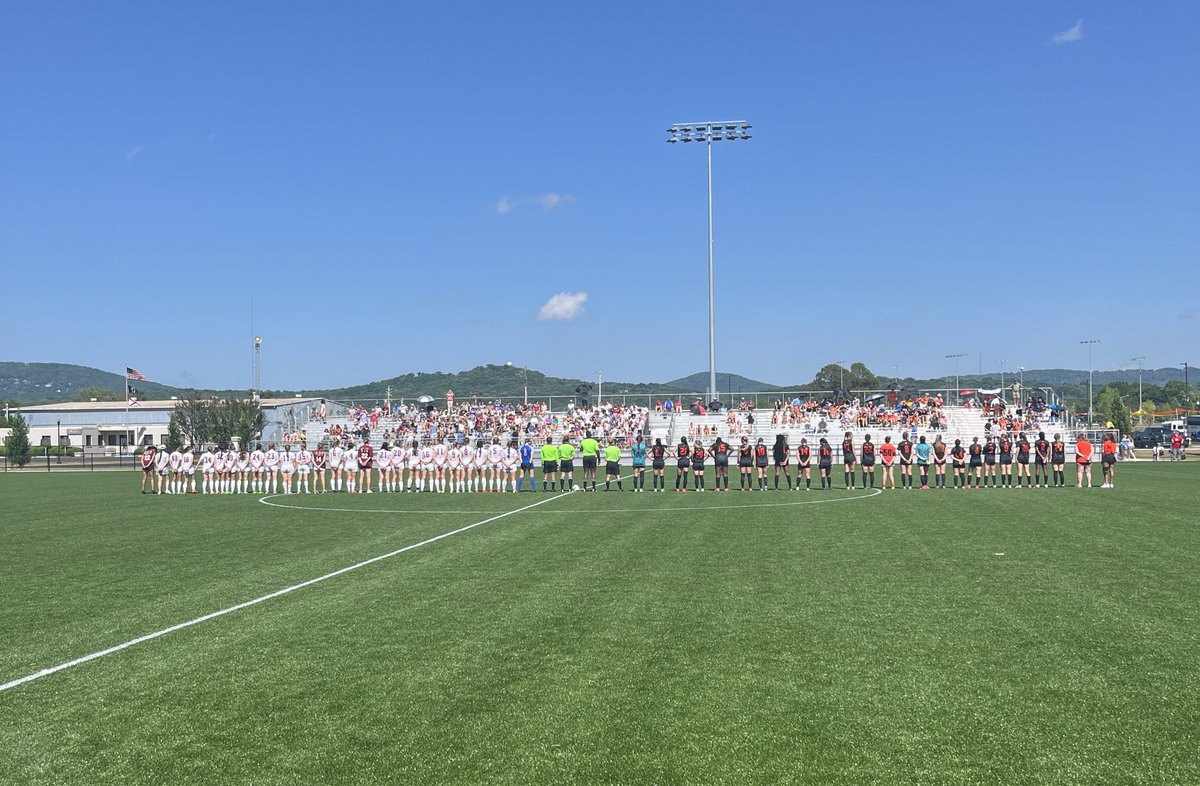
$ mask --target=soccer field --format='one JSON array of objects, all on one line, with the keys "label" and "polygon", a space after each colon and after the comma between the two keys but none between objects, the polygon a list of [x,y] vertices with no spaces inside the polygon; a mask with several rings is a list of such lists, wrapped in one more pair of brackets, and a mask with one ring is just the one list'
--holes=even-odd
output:
[{"label": "soccer field", "polygon": [[748,493],[392,494],[272,497],[266,505],[255,496],[141,496],[134,473],[0,474],[1,684],[384,555],[390,557],[0,691],[0,783],[629,783],[932,782],[985,783],[1200,783],[1199,463],[1119,465],[1118,489]]}]

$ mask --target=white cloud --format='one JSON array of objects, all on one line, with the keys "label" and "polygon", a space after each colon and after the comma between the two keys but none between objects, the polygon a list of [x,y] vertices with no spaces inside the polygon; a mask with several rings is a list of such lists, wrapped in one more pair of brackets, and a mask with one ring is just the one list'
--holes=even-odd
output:
[{"label": "white cloud", "polygon": [[1082,39],[1083,35],[1083,19],[1079,19],[1073,26],[1065,30],[1054,35],[1051,40],[1055,44],[1061,45],[1076,42]]},{"label": "white cloud", "polygon": [[572,204],[575,200],[574,195],[551,192],[541,195],[515,198],[504,196],[496,202],[495,209],[498,214],[505,215],[523,205],[535,204],[541,206],[544,212],[548,212],[564,205]]},{"label": "white cloud", "polygon": [[552,296],[539,310],[537,316],[538,320],[568,321],[574,319],[582,313],[584,304],[588,297],[586,292],[573,293],[561,292]]},{"label": "white cloud", "polygon": [[126,152],[125,157],[126,161],[131,161],[141,153],[143,148],[141,144],[138,144]]}]

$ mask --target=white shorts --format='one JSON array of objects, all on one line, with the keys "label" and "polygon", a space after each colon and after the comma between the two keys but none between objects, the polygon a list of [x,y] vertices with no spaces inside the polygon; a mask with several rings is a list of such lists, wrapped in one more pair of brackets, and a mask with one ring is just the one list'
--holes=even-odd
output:
[{"label": "white shorts", "polygon": [[306,475],[310,473],[311,468],[308,464],[304,464],[299,466],[297,470],[299,474]]},{"label": "white shorts", "polygon": [[278,471],[278,465],[265,464],[264,468],[266,472],[273,473]]},{"label": "white shorts", "polygon": [[357,461],[347,461],[344,465],[344,471],[353,473],[358,472],[359,469]]},{"label": "white shorts", "polygon": [[255,473],[260,473],[263,468],[262,464],[258,465],[250,464],[250,470]]},{"label": "white shorts", "polygon": [[247,472],[249,469],[249,464],[244,462],[239,462],[237,465],[237,472]]},{"label": "white shorts", "polygon": [[509,474],[515,474],[518,469],[518,465],[509,465],[504,467],[504,471]]},{"label": "white shorts", "polygon": [[391,471],[392,468],[390,463],[381,463],[377,461],[375,464],[375,468],[382,472],[386,472]]},{"label": "white shorts", "polygon": [[191,477],[195,474],[194,468],[188,468],[182,471],[184,475]]},{"label": "white shorts", "polygon": [[286,462],[281,465],[281,469],[282,473],[290,474],[294,472],[294,466],[290,463]]},{"label": "white shorts", "polygon": [[422,472],[429,472],[433,470],[434,466],[432,463],[424,463],[424,462],[419,465]]},{"label": "white shorts", "polygon": [[462,462],[454,460],[448,462],[449,469],[456,470],[460,468]]},{"label": "white shorts", "polygon": [[213,474],[215,469],[211,466],[202,468],[202,473],[206,475]]}]

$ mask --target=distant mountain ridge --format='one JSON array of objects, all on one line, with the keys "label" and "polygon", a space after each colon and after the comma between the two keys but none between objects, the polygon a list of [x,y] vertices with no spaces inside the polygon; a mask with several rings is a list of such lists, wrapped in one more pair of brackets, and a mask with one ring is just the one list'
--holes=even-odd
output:
[{"label": "distant mountain ridge", "polygon": [[[555,377],[530,369],[526,380],[524,368],[506,365],[486,365],[455,373],[429,372],[411,373],[354,386],[331,389],[263,390],[263,396],[289,396],[296,393],[350,401],[382,400],[390,394],[394,400],[429,395],[439,398],[452,389],[458,397],[515,397],[524,395],[527,380],[529,397],[539,399],[575,395],[577,385],[588,384],[593,398],[598,394],[597,381]],[[97,388],[124,395],[125,383],[122,374],[74,364],[6,362],[0,360],[0,399],[29,404],[77,400],[80,389]],[[663,383],[604,381],[605,398],[620,394],[658,394],[697,395],[708,388],[708,373],[703,371]],[[723,398],[743,392],[799,391],[806,382],[784,387],[727,372],[718,372],[717,383]],[[1060,369],[1029,369],[1024,372],[1026,386],[1047,385],[1060,388],[1086,381],[1087,370]],[[143,400],[185,396],[198,391],[149,381],[132,383]],[[1144,369],[1141,380],[1147,385],[1161,385],[1169,380],[1182,380],[1182,368]],[[984,374],[961,374],[958,380],[961,387],[998,387],[1001,375],[995,371]],[[1112,381],[1136,383],[1138,370],[1094,371],[1094,385],[1101,386]],[[953,375],[929,379],[897,379],[902,384],[933,388],[953,387]],[[246,395],[248,391],[201,389],[206,393],[230,396]],[[1010,368],[1004,375],[1008,384],[1018,379],[1020,372]],[[886,386],[893,378],[879,375],[880,384]]]}]

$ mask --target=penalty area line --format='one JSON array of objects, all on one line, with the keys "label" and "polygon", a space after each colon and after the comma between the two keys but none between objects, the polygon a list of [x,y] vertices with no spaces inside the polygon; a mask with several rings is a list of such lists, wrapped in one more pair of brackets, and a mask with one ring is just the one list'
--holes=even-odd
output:
[{"label": "penalty area line", "polygon": [[567,494],[556,494],[525,506],[501,513],[491,517],[423,540],[281,589],[138,637],[130,640],[27,675],[1,684],[0,693],[51,675],[162,637],[170,634],[256,605],[322,582],[470,530],[569,496],[571,492]]}]

